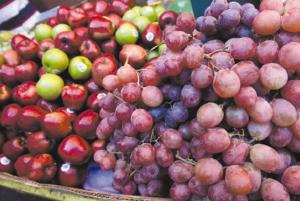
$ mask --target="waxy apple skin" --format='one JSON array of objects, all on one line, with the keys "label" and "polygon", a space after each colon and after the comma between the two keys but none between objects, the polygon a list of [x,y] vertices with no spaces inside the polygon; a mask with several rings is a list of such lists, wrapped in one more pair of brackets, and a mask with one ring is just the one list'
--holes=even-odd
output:
[{"label": "waxy apple skin", "polygon": [[16,86],[13,90],[13,95],[12,93],[13,100],[21,105],[35,105],[39,97],[38,96],[36,89],[36,83],[32,81],[28,81]]},{"label": "waxy apple skin", "polygon": [[16,75],[16,71],[15,67],[10,66],[5,64],[3,64],[2,66],[1,64],[0,73],[0,80],[1,80],[6,84],[10,86],[13,86],[17,84],[18,82]]},{"label": "waxy apple skin", "polygon": [[89,32],[87,27],[86,27],[81,26],[77,27],[73,30],[78,37],[80,42],[80,44],[85,40],[89,38]]},{"label": "waxy apple skin", "polygon": [[74,8],[76,9],[72,9],[69,13],[68,20],[67,20],[69,25],[74,28],[75,27],[84,26],[86,24],[87,20],[87,14],[85,10],[81,8]]},{"label": "waxy apple skin", "polygon": [[28,39],[24,39],[26,40],[23,40],[16,45],[16,50],[19,55],[24,59],[28,60],[29,59],[34,59],[37,55],[39,48],[37,43],[32,40]]},{"label": "waxy apple skin", "polygon": [[34,105],[31,105],[23,107],[20,113],[17,123],[19,129],[26,132],[31,132],[40,130],[41,126],[40,124],[42,119],[46,113],[46,111],[45,111],[39,107]]},{"label": "waxy apple skin", "polygon": [[104,0],[98,0],[95,4],[95,12],[100,15],[104,16],[108,14],[111,8],[111,4]]},{"label": "waxy apple skin", "polygon": [[95,39],[101,40],[108,39],[113,36],[114,32],[114,26],[112,22],[108,19],[100,16],[95,16],[90,19],[89,24],[88,26],[90,35]]},{"label": "waxy apple skin", "polygon": [[99,123],[99,115],[95,112],[89,109],[89,110],[84,111],[80,114],[77,117],[74,122],[73,126],[75,133],[84,138],[88,140],[91,140],[96,138],[96,129]]},{"label": "waxy apple skin", "polygon": [[37,78],[38,72],[38,67],[36,63],[32,61],[28,60],[30,61],[25,61],[25,62],[15,67],[17,68],[15,68],[16,78],[17,78],[19,82],[32,81],[33,81]]},{"label": "waxy apple skin", "polygon": [[34,132],[28,135],[26,141],[27,141],[26,146],[29,151],[32,155],[42,154],[43,153],[49,153],[52,149],[54,145],[54,140],[48,139],[43,131],[36,131],[38,132]]},{"label": "waxy apple skin", "polygon": [[24,40],[28,39],[29,41],[29,38],[21,34],[17,34],[13,36],[11,40],[11,46],[13,50],[17,50],[16,49],[17,44]]},{"label": "waxy apple skin", "polygon": [[104,54],[93,62],[92,73],[92,75],[94,82],[100,86],[102,85],[102,79],[107,75],[111,74],[115,74],[117,70],[117,67],[116,63],[115,58],[113,55],[109,54]]},{"label": "waxy apple skin", "polygon": [[6,105],[3,109],[1,115],[1,120],[0,122],[2,126],[8,128],[12,129],[16,129],[17,125],[17,122],[21,113],[22,108],[17,104],[13,103],[12,104]]},{"label": "waxy apple skin", "polygon": [[7,102],[11,97],[11,89],[6,85],[2,83],[0,83],[0,104],[3,104]]},{"label": "waxy apple skin", "polygon": [[45,40],[44,40],[39,43],[39,47],[38,56],[40,58],[42,58],[43,54],[48,50],[54,48],[55,48],[55,44],[53,39],[47,39]]},{"label": "waxy apple skin", "polygon": [[80,110],[83,106],[87,97],[88,93],[86,88],[82,85],[78,84],[67,84],[63,89],[61,97],[65,107],[69,108],[73,110]]},{"label": "waxy apple skin", "polygon": [[33,157],[33,156],[29,154],[24,154],[26,155],[19,156],[14,165],[14,167],[18,176],[22,177],[26,177],[26,176],[28,173],[28,164]]},{"label": "waxy apple skin", "polygon": [[93,61],[98,57],[101,55],[101,51],[97,43],[94,41],[90,39],[86,39],[81,43],[80,50],[81,55],[88,58],[89,60]]},{"label": "waxy apple skin", "polygon": [[63,163],[58,171],[58,175],[59,183],[64,186],[75,187],[80,185],[84,182],[86,174],[86,170],[84,167],[71,165],[70,163]]},{"label": "waxy apple skin", "polygon": [[8,140],[3,146],[3,154],[7,157],[12,160],[15,160],[20,156],[25,153],[26,149],[25,150],[26,139],[23,137],[15,137],[15,138]]},{"label": "waxy apple skin", "polygon": [[13,173],[14,171],[14,165],[12,160],[11,160],[3,154],[0,154],[0,172],[2,172]]},{"label": "waxy apple skin", "polygon": [[73,54],[77,52],[80,45],[80,39],[77,34],[73,31],[66,31],[58,34],[55,39],[55,47],[69,54]]},{"label": "waxy apple skin", "polygon": [[91,73],[92,65],[91,61],[86,57],[82,56],[76,56],[70,60],[70,62],[68,70],[69,74],[73,80],[85,80],[89,78]]},{"label": "waxy apple skin", "polygon": [[57,11],[57,15],[56,16],[59,21],[59,22],[63,23],[67,22],[71,9],[70,7],[66,6],[60,6]]}]

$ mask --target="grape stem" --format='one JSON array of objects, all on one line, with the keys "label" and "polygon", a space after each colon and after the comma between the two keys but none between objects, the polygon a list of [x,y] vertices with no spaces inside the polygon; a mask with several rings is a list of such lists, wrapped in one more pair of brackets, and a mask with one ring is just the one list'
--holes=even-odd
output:
[{"label": "grape stem", "polygon": [[180,160],[184,162],[195,166],[196,164],[196,162],[194,160],[190,159],[185,159],[180,156],[178,152],[178,150],[175,157]]}]

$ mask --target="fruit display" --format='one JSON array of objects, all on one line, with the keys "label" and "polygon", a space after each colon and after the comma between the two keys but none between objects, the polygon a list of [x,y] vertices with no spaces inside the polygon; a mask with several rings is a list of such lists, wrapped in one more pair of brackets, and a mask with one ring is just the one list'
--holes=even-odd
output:
[{"label": "fruit display", "polygon": [[171,198],[176,201],[197,201],[201,200],[220,201],[281,201],[298,200],[300,195],[300,168],[299,164],[300,142],[300,83],[299,79],[300,65],[300,3],[293,0],[262,0],[258,9],[249,3],[228,2],[224,0],[213,0],[203,16],[196,18],[189,12],[177,13],[171,10],[166,10],[160,3],[138,6],[134,0],[116,0],[110,1],[99,0],[95,2],[86,2],[75,8],[60,6],[56,15],[34,29],[34,38],[18,34],[11,38],[11,50],[4,51],[0,57],[0,108],[0,171],[9,173],[35,181],[116,194]]}]

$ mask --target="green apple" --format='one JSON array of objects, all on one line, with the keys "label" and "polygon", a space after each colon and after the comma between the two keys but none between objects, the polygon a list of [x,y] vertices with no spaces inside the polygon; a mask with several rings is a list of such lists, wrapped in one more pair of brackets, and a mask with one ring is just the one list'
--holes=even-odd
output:
[{"label": "green apple", "polygon": [[145,6],[143,7],[142,7],[141,11],[141,15],[146,17],[152,22],[158,21],[157,20],[157,15],[154,8],[151,6]]},{"label": "green apple", "polygon": [[118,29],[115,34],[116,40],[120,45],[131,44],[135,44],[137,42],[139,35],[139,33],[135,26],[129,23],[123,23]]},{"label": "green apple", "polygon": [[159,17],[165,10],[164,6],[160,4],[156,6],[155,5],[155,10],[157,18],[158,20],[159,18]]},{"label": "green apple", "polygon": [[147,55],[147,59],[148,61],[154,58],[159,56],[159,53],[156,51],[152,51]]},{"label": "green apple", "polygon": [[36,88],[38,95],[42,97],[44,100],[51,101],[56,100],[60,95],[62,91],[64,86],[64,82],[62,78],[59,76],[54,74],[50,74],[49,73],[42,75],[40,79],[36,84]]},{"label": "green apple", "polygon": [[69,25],[65,24],[60,24],[56,25],[54,28],[53,26],[52,33],[52,38],[55,39],[58,34],[62,32],[69,31],[71,30],[71,27]]},{"label": "green apple", "polygon": [[138,28],[141,33],[142,33],[151,22],[147,17],[143,16],[138,16],[136,17],[131,21],[138,27]]},{"label": "green apple", "polygon": [[10,40],[13,36],[13,34],[11,32],[7,31],[0,31],[0,43],[6,42]]},{"label": "green apple", "polygon": [[75,80],[83,80],[89,78],[89,77],[91,73],[92,65],[91,61],[87,58],[83,56],[77,56],[73,58],[72,58],[70,62],[68,70],[71,77]]},{"label": "green apple", "polygon": [[37,25],[34,31],[35,36],[36,40],[41,41],[42,41],[46,39],[48,39],[52,37],[52,27],[47,24],[42,23],[42,24]]},{"label": "green apple", "polygon": [[139,16],[141,13],[141,8],[143,7],[139,6],[135,6],[131,9],[133,10],[137,13],[138,13]]},{"label": "green apple", "polygon": [[61,73],[65,70],[67,69],[69,63],[69,59],[66,53],[61,50],[56,48],[53,48],[48,50],[43,54],[42,59],[42,64],[45,68],[48,73],[53,73],[57,74]]},{"label": "green apple", "polygon": [[167,47],[166,44],[162,44],[158,47],[158,52],[160,56],[163,52],[164,52]]},{"label": "green apple", "polygon": [[128,21],[132,21],[135,17],[139,16],[139,12],[138,14],[135,10],[131,9],[127,11],[126,11],[123,16],[122,19]]}]

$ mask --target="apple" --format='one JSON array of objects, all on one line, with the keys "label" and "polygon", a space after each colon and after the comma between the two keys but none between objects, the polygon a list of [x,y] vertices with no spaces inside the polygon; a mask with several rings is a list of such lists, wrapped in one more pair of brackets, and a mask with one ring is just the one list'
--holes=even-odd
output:
[{"label": "apple", "polygon": [[52,27],[47,24],[42,23],[38,25],[37,25],[34,30],[35,38],[35,39],[39,41],[43,41],[43,40],[52,38]]},{"label": "apple", "polygon": [[120,25],[120,26],[117,30],[115,34],[116,40],[120,45],[131,44],[135,44],[137,42],[139,35],[139,33],[135,26],[130,23],[124,23]]},{"label": "apple", "polygon": [[43,55],[46,51],[50,49],[55,48],[55,45],[54,40],[50,39],[48,39],[41,41],[39,44],[38,57],[41,59]]},{"label": "apple", "polygon": [[80,45],[80,40],[78,36],[76,35],[74,31],[66,31],[58,34],[55,39],[55,47],[69,54],[73,54],[77,52]]},{"label": "apple", "polygon": [[59,49],[55,48],[47,50],[43,55],[42,60],[43,68],[44,66],[48,73],[53,73],[57,74],[61,73],[68,68],[69,60],[68,56],[64,52]]},{"label": "apple", "polygon": [[58,20],[62,23],[63,23],[67,22],[71,9],[70,7],[66,6],[60,6],[57,11],[57,15],[56,16]]},{"label": "apple", "polygon": [[42,119],[46,113],[46,111],[35,105],[31,105],[23,107],[19,115],[17,123],[19,129],[25,132],[31,132],[40,130],[40,123]]},{"label": "apple", "polygon": [[161,41],[162,34],[158,23],[150,23],[143,32],[142,35],[142,40],[145,45],[153,46],[158,45],[162,42]]},{"label": "apple", "polygon": [[135,6],[131,9],[133,10],[139,14],[140,16],[141,12],[141,8],[143,7],[139,6]]},{"label": "apple", "polygon": [[85,2],[81,4],[81,8],[87,12],[95,10],[95,3],[93,2]]},{"label": "apple", "polygon": [[91,155],[91,148],[87,141],[85,140],[81,137],[77,135],[72,134],[63,139],[63,140],[59,145],[58,150],[58,154],[61,159],[74,165],[81,165],[87,162],[88,162],[89,159]]},{"label": "apple", "polygon": [[72,9],[69,13],[69,15],[67,19],[68,24],[72,27],[76,27],[83,26],[86,24],[87,20],[87,14],[85,10],[81,8],[76,8]]},{"label": "apple", "polygon": [[45,68],[43,67],[41,67],[38,72],[38,75],[40,79],[44,74],[47,74],[47,72]]},{"label": "apple", "polygon": [[178,14],[175,11],[169,10],[165,11],[160,15],[160,16],[158,21],[161,28],[163,29],[168,25],[175,25],[176,23],[177,18]]},{"label": "apple", "polygon": [[2,147],[3,145],[6,141],[6,137],[4,133],[0,131],[0,150],[2,153]]},{"label": "apple", "polygon": [[88,94],[87,90],[83,85],[77,84],[69,84],[65,86],[64,87],[61,96],[65,107],[69,108],[73,110],[80,110],[83,106]]},{"label": "apple", "polygon": [[26,177],[28,173],[28,164],[33,157],[33,156],[29,154],[24,154],[26,155],[19,156],[14,165],[14,167],[18,176],[21,177]]},{"label": "apple", "polygon": [[36,89],[39,96],[48,101],[56,100],[60,95],[64,86],[64,82],[62,78],[54,74],[47,74],[49,73],[42,75],[40,79],[36,84]]},{"label": "apple", "polygon": [[12,173],[14,172],[14,166],[13,161],[12,161],[7,157],[3,154],[0,154],[0,170],[1,172]]},{"label": "apple", "polygon": [[132,21],[133,24],[137,26],[140,33],[142,33],[151,22],[147,17],[143,16],[139,16],[135,17]]},{"label": "apple", "polygon": [[20,42],[24,40],[29,39],[29,38],[21,34],[17,34],[13,36],[11,40],[11,46],[13,50],[16,50],[16,45]]},{"label": "apple", "polygon": [[37,77],[38,71],[38,67],[36,63],[32,61],[28,60],[30,61],[25,61],[25,62],[17,66],[16,66],[15,70],[16,78],[17,78],[19,82],[32,81],[36,79]]},{"label": "apple", "polygon": [[157,5],[154,7],[157,18],[158,20],[160,16],[164,11],[165,13],[165,7],[163,5],[159,4],[160,5]]},{"label": "apple", "polygon": [[38,98],[38,95],[36,89],[36,83],[32,81],[27,81],[15,87],[13,90],[12,96],[13,100],[21,105],[33,105],[37,102]]},{"label": "apple", "polygon": [[97,43],[91,39],[86,39],[81,43],[80,50],[81,55],[93,61],[98,57],[100,56],[101,52],[99,47]]},{"label": "apple", "polygon": [[[52,27],[53,27],[59,24],[59,21],[57,17],[55,15],[54,17],[50,17],[47,21],[47,24],[51,26]],[[51,36],[52,38],[52,33]]]},{"label": "apple", "polygon": [[114,32],[114,25],[111,20],[110,20],[107,18],[99,16],[95,16],[91,18],[88,25],[90,35],[95,39],[104,40],[104,39],[108,39],[113,36]]},{"label": "apple", "polygon": [[48,112],[52,112],[56,110],[58,107],[58,105],[54,102],[50,102],[43,99],[39,99],[36,104],[39,107]]},{"label": "apple", "polygon": [[122,1],[120,0],[113,0],[111,4],[111,10],[121,16],[128,10],[130,9],[129,5],[128,5]]},{"label": "apple", "polygon": [[28,135],[26,139],[27,143],[26,142],[26,147],[32,155],[35,155],[45,153],[49,153],[53,147],[54,143],[54,141],[50,139],[48,139],[43,131],[36,131],[38,132],[34,132]]},{"label": "apple", "polygon": [[62,32],[69,31],[71,31],[71,27],[69,25],[65,24],[60,24],[56,25],[54,28],[53,26],[52,33],[52,38],[55,39],[58,34]]},{"label": "apple", "polygon": [[86,27],[81,26],[77,27],[73,30],[78,37],[80,42],[80,44],[85,40],[89,38],[88,28]]},{"label": "apple", "polygon": [[138,45],[132,44],[127,44],[126,46],[125,44],[119,54],[120,61],[124,64],[128,59],[128,64],[136,68],[138,67],[142,67],[146,62],[147,58],[147,51],[142,47]]},{"label": "apple", "polygon": [[58,175],[59,183],[64,186],[75,187],[80,185],[84,182],[86,174],[86,170],[84,167],[71,165],[70,163],[66,163],[62,164],[58,172]]},{"label": "apple", "polygon": [[117,70],[117,65],[114,56],[110,54],[105,54],[100,57],[93,62],[92,73],[92,77],[95,83],[99,85],[100,86],[102,85],[102,81],[105,76],[111,74],[115,74]]},{"label": "apple", "polygon": [[99,108],[98,99],[97,97],[99,93],[97,92],[92,93],[88,98],[87,101],[87,106],[90,110],[91,109],[96,112],[99,112],[100,106]]},{"label": "apple", "polygon": [[6,84],[10,86],[13,86],[17,84],[16,72],[14,71],[16,71],[14,67],[9,66],[5,64],[3,64],[2,66],[1,64],[0,73],[0,80],[1,80]]},{"label": "apple", "polygon": [[16,50],[19,55],[24,59],[32,59],[36,57],[39,49],[38,44],[32,40],[28,39],[24,39],[26,40],[23,40],[16,45]]},{"label": "apple", "polygon": [[157,15],[155,9],[151,6],[143,6],[141,10],[141,15],[146,17],[152,22],[153,22],[157,21]]},{"label": "apple", "polygon": [[2,109],[1,116],[1,120],[0,122],[2,126],[8,128],[12,129],[16,129],[17,127],[17,122],[18,120],[22,109],[18,104],[12,103],[7,105]]},{"label": "apple", "polygon": [[126,11],[123,16],[122,19],[126,21],[131,21],[136,17],[141,15],[135,11],[136,10],[131,9],[127,11]]},{"label": "apple", "polygon": [[30,179],[35,181],[42,182],[48,182],[52,180],[55,176],[57,171],[57,166],[52,156],[48,154],[44,153],[45,154],[40,154],[38,155],[33,157],[28,163],[27,168],[28,172],[26,176]]},{"label": "apple", "polygon": [[5,63],[6,64],[10,66],[15,66],[20,64],[20,59],[21,61],[19,54],[14,50],[7,50],[3,52],[2,55],[4,59]]},{"label": "apple", "polygon": [[104,0],[98,0],[95,4],[95,11],[98,15],[102,15],[103,16],[108,14],[111,8],[111,4]]},{"label": "apple", "polygon": [[90,109],[83,111],[82,113],[78,115],[74,122],[73,127],[76,134],[88,140],[91,140],[96,138],[96,129],[99,123],[99,115],[95,112]]},{"label": "apple", "polygon": [[101,47],[102,51],[105,53],[110,54],[114,54],[112,55],[116,54],[118,47],[117,43],[115,39],[115,37],[111,37],[109,40],[103,41],[102,40]]},{"label": "apple", "polygon": [[136,2],[136,0],[121,0],[122,2],[130,6],[131,7],[135,6]]},{"label": "apple", "polygon": [[92,65],[91,61],[87,58],[83,56],[77,56],[73,58],[72,58],[69,65],[68,72],[69,70],[69,75],[71,76],[73,80],[84,80],[90,77],[92,66]]},{"label": "apple", "polygon": [[69,108],[65,107],[61,107],[59,108],[58,108],[54,111],[58,112],[62,112],[66,114],[68,116],[71,123],[74,122],[77,115],[75,111]]},{"label": "apple", "polygon": [[25,147],[26,141],[24,137],[15,137],[15,138],[8,140],[3,146],[3,154],[7,157],[12,160],[16,160],[18,157],[25,153]]},{"label": "apple", "polygon": [[7,102],[11,97],[11,89],[6,85],[0,82],[0,104],[2,104],[7,103]]},{"label": "apple", "polygon": [[112,22],[115,26],[115,27],[119,27],[120,23],[121,25],[122,19],[119,15],[118,15],[114,13],[110,13],[109,12],[108,17]]},{"label": "apple", "polygon": [[44,116],[41,121],[41,125],[42,129],[49,138],[54,139],[61,139],[68,135],[72,129],[71,126],[70,117],[69,119],[68,115],[63,112],[55,111],[56,112],[52,112],[45,115]]}]

